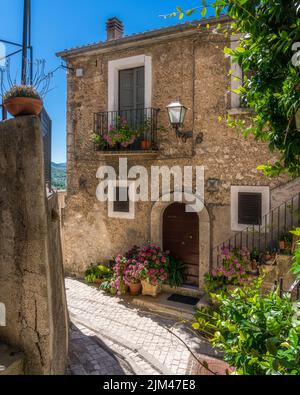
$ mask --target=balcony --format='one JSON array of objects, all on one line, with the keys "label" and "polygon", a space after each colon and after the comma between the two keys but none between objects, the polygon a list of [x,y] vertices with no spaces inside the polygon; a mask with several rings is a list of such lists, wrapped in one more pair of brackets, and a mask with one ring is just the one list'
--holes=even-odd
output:
[{"label": "balcony", "polygon": [[94,140],[95,150],[108,152],[115,151],[155,151],[158,149],[157,144],[157,127],[158,109],[150,108],[141,108],[137,109],[94,113]]}]

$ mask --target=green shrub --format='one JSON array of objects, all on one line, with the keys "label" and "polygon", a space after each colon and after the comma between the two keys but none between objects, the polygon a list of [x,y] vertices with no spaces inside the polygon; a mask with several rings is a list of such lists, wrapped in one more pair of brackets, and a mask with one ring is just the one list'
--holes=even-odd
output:
[{"label": "green shrub", "polygon": [[193,327],[208,337],[215,348],[224,352],[224,360],[237,369],[236,373],[242,375],[300,375],[300,323],[296,318],[294,309],[289,294],[280,298],[277,291],[263,297],[260,294],[262,279],[258,279],[252,287],[238,288],[230,294],[223,293],[214,296],[219,304],[216,310],[209,309],[197,310]]},{"label": "green shrub", "polygon": [[[295,277],[300,280],[300,241],[298,241],[296,247],[294,254],[294,258],[293,265],[291,271],[293,273],[297,276]],[[296,236],[300,237],[300,228],[296,228],[295,230],[290,232],[290,233],[295,235]]]},{"label": "green shrub", "polygon": [[169,256],[169,261],[168,282],[171,287],[181,287],[185,280],[185,267],[184,263],[180,259]]},{"label": "green shrub", "polygon": [[111,280],[111,279],[113,275],[113,270],[110,268],[103,265],[96,265],[87,270],[85,274],[85,280],[89,283],[93,283],[97,280]]}]

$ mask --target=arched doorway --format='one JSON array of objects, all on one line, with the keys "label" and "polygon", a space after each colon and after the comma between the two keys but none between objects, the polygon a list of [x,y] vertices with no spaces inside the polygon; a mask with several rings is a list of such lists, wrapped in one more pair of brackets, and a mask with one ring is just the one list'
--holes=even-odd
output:
[{"label": "arched doorway", "polygon": [[199,286],[199,215],[195,212],[186,212],[186,205],[183,203],[173,203],[166,208],[163,214],[163,249],[170,251],[171,255],[180,259],[185,263],[185,272],[186,276],[185,283],[187,285]]},{"label": "arched doorway", "polygon": [[[202,210],[195,214],[198,216],[199,234],[199,258],[198,262],[199,278],[199,282],[198,286],[200,290],[203,290],[204,284],[204,276],[210,269],[210,261],[211,247],[210,234],[211,230],[209,213],[205,205]],[[171,204],[176,202],[175,199],[174,192],[171,195],[171,201],[165,200],[165,195],[161,196],[160,200],[154,203],[151,213],[151,241],[163,247],[163,218],[166,210]],[[191,194],[187,194],[187,200],[184,200],[183,204],[189,204],[196,197]],[[166,197],[170,198],[169,193]]]}]

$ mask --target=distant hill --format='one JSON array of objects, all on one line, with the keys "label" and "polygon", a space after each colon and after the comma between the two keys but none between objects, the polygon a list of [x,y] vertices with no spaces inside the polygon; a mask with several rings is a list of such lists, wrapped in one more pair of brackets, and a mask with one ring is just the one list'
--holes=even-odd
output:
[{"label": "distant hill", "polygon": [[58,163],[53,163],[51,164],[52,172],[52,188],[56,190],[65,190],[67,185],[66,182],[66,163],[62,163],[56,164]]}]

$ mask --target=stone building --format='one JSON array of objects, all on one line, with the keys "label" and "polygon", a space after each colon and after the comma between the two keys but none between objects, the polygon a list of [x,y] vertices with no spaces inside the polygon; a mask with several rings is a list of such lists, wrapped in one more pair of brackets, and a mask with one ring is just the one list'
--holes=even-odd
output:
[{"label": "stone building", "polygon": [[[140,245],[150,240],[182,258],[186,265],[187,285],[202,287],[204,274],[214,265],[214,248],[228,238],[250,224],[256,225],[272,208],[299,191],[299,183],[286,178],[268,179],[257,170],[257,166],[271,159],[267,145],[250,138],[245,139],[218,119],[228,113],[247,116],[247,110],[241,107],[239,97],[233,93],[228,93],[230,84],[233,88],[236,82],[229,72],[232,66],[230,60],[224,56],[223,47],[236,44],[231,39],[213,32],[214,28],[220,21],[212,18],[132,35],[125,37],[123,25],[116,17],[107,22],[107,41],[68,50],[57,54],[67,62],[68,70],[67,129],[68,187],[63,227],[65,267],[69,273],[81,275],[91,263],[110,260],[116,254],[125,252],[134,245]],[[172,181],[171,201],[166,203],[162,187],[157,201],[100,202],[95,195],[100,180],[96,177],[99,166],[111,166],[118,172],[120,158],[128,158],[128,170],[133,166],[144,166],[150,175],[152,166],[162,167],[164,173],[167,167],[204,166],[204,207],[200,212],[186,213],[185,208],[189,194],[182,203],[174,202],[177,189],[176,182]],[[132,144],[126,147],[104,145],[100,147],[93,142],[93,133],[104,136],[116,123],[119,115],[125,117],[130,125],[138,128],[147,118],[148,124]],[[170,123],[166,108],[170,103],[179,100],[188,109],[178,138]],[[125,188],[121,181],[116,181],[115,186],[117,192]],[[240,69],[234,65],[234,75],[239,75]],[[229,23],[227,17],[222,17],[221,24]],[[193,177],[193,193],[196,186],[195,171]],[[209,22],[211,29],[205,29]]]}]

